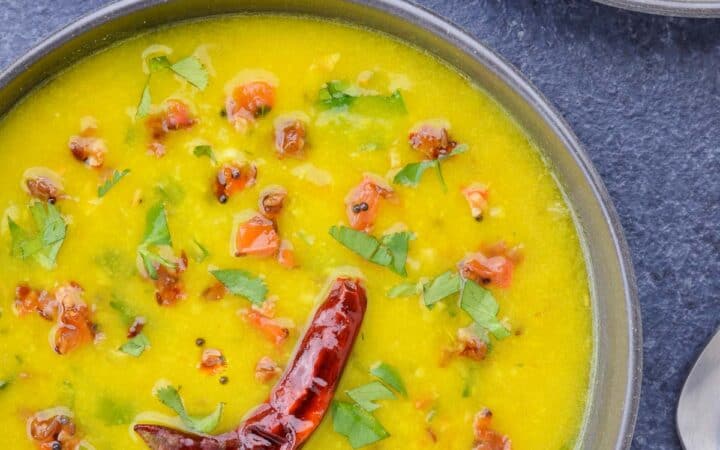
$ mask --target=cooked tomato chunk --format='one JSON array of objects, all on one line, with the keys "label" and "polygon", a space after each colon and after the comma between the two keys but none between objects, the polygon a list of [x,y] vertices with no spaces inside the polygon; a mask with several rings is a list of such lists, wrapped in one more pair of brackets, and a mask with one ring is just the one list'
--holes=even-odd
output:
[{"label": "cooked tomato chunk", "polygon": [[374,175],[365,175],[361,183],[349,193],[345,200],[347,217],[352,228],[362,231],[369,231],[371,230],[377,216],[379,208],[379,202],[381,198],[389,198],[393,192],[391,187],[387,185],[381,177]]},{"label": "cooked tomato chunk", "polygon": [[519,247],[508,248],[506,244],[502,242],[489,246],[485,246],[482,251],[474,253],[469,256],[459,264],[460,273],[462,277],[483,284],[493,284],[499,287],[506,288],[510,286],[515,266],[523,259]]},{"label": "cooked tomato chunk", "polygon": [[175,99],[165,100],[159,113],[152,115],[147,119],[146,123],[151,135],[151,142],[148,150],[159,158],[165,154],[165,148],[163,142],[168,132],[173,131],[191,128],[197,121],[193,114],[189,105],[181,100]]},{"label": "cooked tomato chunk", "polygon": [[47,320],[54,320],[57,310],[57,304],[54,297],[45,290],[37,290],[32,288],[26,284],[21,284],[16,287],[15,296],[15,311],[20,315],[30,314],[36,312],[42,317]]},{"label": "cooked tomato chunk", "polygon": [[486,342],[482,340],[471,327],[459,329],[457,334],[459,347],[458,352],[459,355],[465,357],[478,361],[482,361],[486,356],[488,351],[488,347]]},{"label": "cooked tomato chunk", "polygon": [[157,269],[157,279],[155,280],[156,292],[156,299],[158,304],[162,306],[171,306],[184,299],[186,295],[183,282],[181,280],[181,275],[187,268],[188,260],[184,251],[181,256],[177,261],[174,267],[168,267],[165,265],[160,265]]},{"label": "cooked tomato chunk", "polygon": [[59,311],[57,325],[55,331],[54,344],[54,348],[56,352],[62,355],[67,353],[86,343],[92,342],[95,336],[96,328],[91,319],[92,314],[90,308],[83,302],[82,297],[83,291],[81,287],[75,283],[62,286],[56,290],[55,295],[58,303]]},{"label": "cooked tomato chunk", "polygon": [[68,146],[75,159],[84,163],[93,168],[98,168],[103,165],[107,151],[107,147],[103,139],[97,137],[97,122],[92,118],[84,118],[80,134],[72,136],[69,141]]},{"label": "cooked tomato chunk", "polygon": [[224,356],[220,350],[211,348],[208,348],[203,350],[201,357],[201,361],[199,364],[199,368],[203,371],[209,374],[216,374],[226,369],[227,362]]},{"label": "cooked tomato chunk", "polygon": [[226,163],[222,165],[218,171],[217,175],[214,181],[214,192],[216,197],[220,203],[226,203],[232,195],[254,185],[257,177],[257,170],[255,166],[251,164]]},{"label": "cooked tomato chunk", "polygon": [[262,332],[265,337],[276,345],[281,345],[286,341],[290,334],[290,328],[293,326],[291,322],[287,320],[273,318],[266,315],[260,310],[254,308],[252,309],[242,311],[242,315],[247,322]]},{"label": "cooked tomato chunk", "polygon": [[272,110],[275,102],[275,87],[265,81],[254,81],[236,86],[226,100],[226,112],[228,120],[240,131],[244,130],[248,124],[253,122],[258,118],[263,116]]},{"label": "cooked tomato chunk", "polygon": [[252,218],[238,226],[235,241],[235,255],[240,256],[251,255],[265,257],[276,255],[280,245],[280,240],[274,222],[260,214],[255,214]]},{"label": "cooked tomato chunk", "polygon": [[80,438],[76,435],[77,430],[69,411],[67,411],[63,408],[56,408],[39,412],[29,418],[27,427],[29,436],[37,445],[40,450],[76,450],[81,442]]},{"label": "cooked tomato chunk", "polygon": [[476,414],[473,424],[475,436],[475,440],[473,444],[473,450],[511,450],[512,446],[509,438],[491,429],[492,413],[489,409],[485,408]]},{"label": "cooked tomato chunk", "polygon": [[284,203],[287,196],[287,192],[282,186],[271,186],[261,191],[259,202],[259,211],[266,217],[273,220],[277,218],[283,209]]},{"label": "cooked tomato chunk", "polygon": [[204,290],[202,294],[203,298],[210,300],[219,300],[223,298],[227,293],[227,289],[221,282],[217,282]]},{"label": "cooked tomato chunk", "polygon": [[485,185],[478,183],[473,183],[462,190],[462,193],[465,197],[471,210],[471,214],[474,219],[478,221],[482,220],[488,207],[488,199],[489,193],[488,189]]},{"label": "cooked tomato chunk", "polygon": [[53,171],[44,167],[33,167],[26,170],[23,175],[22,188],[30,195],[36,199],[50,203],[55,203],[63,194],[63,186],[61,177]]},{"label": "cooked tomato chunk", "polygon": [[133,338],[140,334],[143,330],[146,323],[146,318],[139,316],[134,318],[133,322],[130,326],[127,333],[127,338]]},{"label": "cooked tomato chunk", "polygon": [[423,153],[429,159],[435,159],[448,154],[457,146],[457,142],[451,140],[447,128],[438,125],[430,124],[423,124],[409,134],[409,143],[411,147]]},{"label": "cooked tomato chunk", "polygon": [[271,381],[281,373],[280,367],[278,365],[274,360],[267,356],[263,356],[256,365],[255,372],[255,376],[256,380],[262,383],[267,383]]},{"label": "cooked tomato chunk", "polygon": [[306,125],[302,120],[286,118],[281,120],[276,121],[275,125],[274,134],[275,146],[277,154],[280,158],[287,156],[299,158],[303,156],[306,140]]}]

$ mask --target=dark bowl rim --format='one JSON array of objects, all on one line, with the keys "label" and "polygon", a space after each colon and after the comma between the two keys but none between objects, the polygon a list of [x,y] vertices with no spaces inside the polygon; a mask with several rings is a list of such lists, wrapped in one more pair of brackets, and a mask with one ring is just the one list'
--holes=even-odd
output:
[{"label": "dark bowl rim", "polygon": [[[630,449],[639,408],[642,376],[642,326],[636,281],[630,252],[619,217],[607,190],[584,148],[562,115],[542,93],[515,66],[460,27],[435,13],[408,0],[340,0],[349,3],[374,8],[385,14],[394,15],[402,19],[411,20],[427,29],[440,38],[463,50],[472,52],[473,58],[493,71],[537,112],[562,142],[579,167],[603,214],[603,219],[610,232],[615,253],[619,262],[627,315],[628,361],[629,374],[625,391],[625,406],[618,435],[618,449]],[[144,9],[166,3],[170,3],[175,0],[118,0],[83,16],[64,27],[52,33],[28,50],[0,73],[0,90],[4,89],[24,72],[62,46],[103,24]],[[10,110],[27,95],[26,91],[5,110]],[[30,88],[41,85],[51,75]]]},{"label": "dark bowl rim", "polygon": [[659,15],[683,17],[706,18],[716,18],[720,17],[720,1],[704,2],[695,2],[684,0],[593,0],[599,3],[619,8],[633,11]]}]

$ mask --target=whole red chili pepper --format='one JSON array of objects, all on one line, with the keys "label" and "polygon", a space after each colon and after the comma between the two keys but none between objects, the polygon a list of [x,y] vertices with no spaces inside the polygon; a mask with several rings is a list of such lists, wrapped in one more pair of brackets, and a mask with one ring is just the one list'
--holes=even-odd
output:
[{"label": "whole red chili pepper", "polygon": [[297,450],[318,426],[329,406],[361,325],[367,305],[365,290],[357,279],[338,278],[334,283],[325,301],[321,304],[302,339],[290,364],[270,394],[268,400],[257,408],[233,431],[217,436],[195,434],[157,425],[139,424],[134,427],[152,450]]}]

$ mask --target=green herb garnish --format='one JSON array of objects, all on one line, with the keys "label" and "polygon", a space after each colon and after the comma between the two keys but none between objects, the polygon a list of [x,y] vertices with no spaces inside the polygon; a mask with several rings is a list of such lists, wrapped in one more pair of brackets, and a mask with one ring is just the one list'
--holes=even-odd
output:
[{"label": "green herb garnish", "polygon": [[259,305],[263,303],[267,294],[267,287],[262,279],[242,270],[233,269],[227,270],[214,270],[210,272],[213,276],[225,286],[232,294],[241,296],[246,298],[254,304]]},{"label": "green herb garnish", "polygon": [[208,82],[208,73],[206,69],[197,57],[189,56],[175,63],[170,66],[171,70],[199,89],[204,91],[207,86]]},{"label": "green herb garnish", "polygon": [[393,287],[387,292],[387,296],[390,298],[409,297],[420,293],[420,288],[418,283],[402,283]]},{"label": "green herb garnish", "polygon": [[418,185],[425,171],[430,168],[435,168],[438,174],[439,179],[444,189],[447,189],[442,172],[441,163],[445,160],[453,156],[466,152],[468,147],[465,143],[457,146],[448,154],[433,160],[425,160],[415,163],[406,164],[395,176],[393,180],[394,183],[414,187]]},{"label": "green herb garnish", "polygon": [[157,279],[157,274],[156,265],[162,265],[171,268],[176,268],[176,263],[158,254],[157,247],[162,246],[172,246],[172,242],[170,234],[164,205],[161,201],[149,209],[146,218],[146,226],[143,240],[138,249],[138,253],[142,260],[148,275],[153,279]]},{"label": "green herb garnish", "polygon": [[372,366],[370,372],[373,375],[402,395],[406,397],[407,393],[404,383],[397,369],[384,362],[380,362]]},{"label": "green herb garnish", "polygon": [[130,173],[130,169],[125,169],[122,171],[114,170],[112,176],[103,183],[102,185],[98,187],[98,197],[101,198],[106,195],[109,190],[113,187],[125,176]]},{"label": "green herb garnish", "polygon": [[186,411],[182,400],[177,389],[172,386],[166,386],[158,389],[155,393],[156,397],[165,405],[174,411],[180,418],[185,425],[195,431],[203,433],[210,433],[218,426],[224,407],[224,403],[219,403],[215,410],[209,415],[205,417],[196,417],[188,415]]},{"label": "green herb garnish", "polygon": [[489,331],[496,339],[503,339],[510,336],[510,332],[496,317],[499,310],[499,306],[491,292],[470,280],[466,280],[463,287],[460,300],[460,307],[469,314],[478,326]]},{"label": "green herb garnish", "polygon": [[150,111],[152,99],[151,98],[149,82],[149,77],[145,84],[142,93],[141,98],[136,110],[136,118],[143,118],[147,116]]},{"label": "green herb garnish", "polygon": [[388,389],[385,385],[377,381],[374,381],[353,389],[346,392],[350,398],[354,400],[359,406],[369,412],[373,411],[380,407],[375,401],[379,400],[392,399],[396,398],[392,391]]},{"label": "green herb garnish", "polygon": [[199,263],[205,260],[210,254],[206,247],[201,244],[197,239],[193,239],[193,243],[194,247],[192,254],[194,260]]},{"label": "green herb garnish", "polygon": [[448,271],[437,277],[423,286],[423,300],[425,305],[429,307],[441,300],[460,291],[461,283],[460,277],[455,272]]},{"label": "green herb garnish", "polygon": [[36,232],[29,232],[21,227],[8,216],[8,223],[12,241],[12,255],[21,259],[34,258],[43,268],[50,269],[55,268],[57,256],[66,236],[67,225],[55,205],[38,202],[33,202],[29,208],[36,228]]},{"label": "green herb garnish", "polygon": [[405,267],[409,245],[409,240],[413,237],[412,233],[404,231],[383,236],[379,241],[374,237],[366,233],[344,226],[332,226],[329,231],[330,235],[341,244],[371,262],[389,268],[396,273],[402,276],[406,276],[407,274]]},{"label": "green herb garnish", "polygon": [[377,419],[358,405],[347,402],[339,401],[334,401],[332,407],[333,427],[336,432],[348,438],[350,445],[355,449],[363,447],[391,436],[384,428]]},{"label": "green herb garnish", "polygon": [[120,351],[132,356],[138,357],[150,346],[150,342],[144,334],[140,333],[126,342],[120,347]]},{"label": "green herb garnish", "polygon": [[357,87],[345,81],[334,80],[325,83],[319,91],[318,96],[318,101],[321,106],[331,109],[339,108],[346,109],[351,109],[355,112],[370,115],[374,115],[386,113],[406,113],[407,111],[401,92],[397,89],[387,96],[379,95],[363,95],[362,91]]},{"label": "green herb garnish", "polygon": [[207,156],[214,163],[218,162],[217,161],[211,146],[209,145],[199,145],[194,147],[193,154],[197,157]]},{"label": "green herb garnish", "polygon": [[111,426],[131,424],[135,416],[136,412],[131,404],[125,403],[105,396],[98,399],[97,410],[97,417],[101,419],[105,425]]}]

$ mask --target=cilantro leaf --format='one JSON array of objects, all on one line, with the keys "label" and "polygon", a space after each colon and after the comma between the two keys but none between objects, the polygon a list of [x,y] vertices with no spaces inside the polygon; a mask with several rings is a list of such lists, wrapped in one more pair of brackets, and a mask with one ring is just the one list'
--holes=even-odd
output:
[{"label": "cilantro leaf", "polygon": [[371,367],[370,373],[395,390],[407,398],[407,391],[403,381],[397,369],[384,362],[379,362]]},{"label": "cilantro leaf", "polygon": [[197,239],[193,239],[194,249],[192,256],[195,261],[199,263],[205,260],[210,254],[206,247],[201,244]]},{"label": "cilantro leaf", "polygon": [[397,173],[393,179],[393,183],[414,187],[418,185],[423,174],[429,168],[439,165],[438,160],[425,160],[420,162],[407,164]]},{"label": "cilantro leaf", "polygon": [[423,286],[423,300],[425,305],[429,307],[441,300],[455,293],[459,292],[460,288],[460,278],[456,273],[449,271],[437,277]]},{"label": "cilantro leaf", "polygon": [[253,303],[259,305],[263,303],[267,294],[267,288],[263,280],[243,270],[231,269],[226,270],[214,270],[209,272],[219,281],[233,294],[245,297]]},{"label": "cilantro leaf", "polygon": [[36,202],[29,207],[37,232],[32,233],[22,228],[10,218],[7,219],[12,241],[12,255],[23,260],[32,257],[44,268],[51,269],[55,267],[57,256],[66,236],[67,225],[55,205]]},{"label": "cilantro leaf", "polygon": [[149,209],[146,216],[146,225],[142,245],[146,246],[153,245],[167,245],[172,246],[172,242],[169,230],[165,208],[163,203],[159,202]]},{"label": "cilantro leaf", "polygon": [[471,316],[477,325],[489,331],[496,339],[504,339],[510,335],[510,331],[498,320],[496,316],[499,310],[499,306],[490,291],[470,280],[466,280],[461,293],[460,304],[461,308]]},{"label": "cilantro leaf", "polygon": [[407,275],[405,267],[409,245],[409,241],[412,237],[412,233],[406,231],[391,234],[382,237],[381,241],[366,233],[344,226],[332,226],[329,231],[330,235],[341,244],[370,262],[387,267],[403,277]]},{"label": "cilantro leaf", "polygon": [[144,118],[149,114],[151,106],[152,99],[151,98],[149,82],[149,77],[142,91],[141,98],[136,110],[136,118]]},{"label": "cilantro leaf", "polygon": [[125,169],[122,171],[114,170],[112,176],[108,179],[100,186],[98,188],[98,197],[101,198],[125,176],[130,173],[130,169]]},{"label": "cilantro leaf", "polygon": [[197,57],[193,56],[189,56],[171,65],[170,69],[196,87],[201,90],[205,90],[208,84],[208,73],[206,69]]},{"label": "cilantro leaf", "polygon": [[120,347],[120,351],[132,356],[138,357],[150,346],[150,342],[144,334],[140,333],[126,342]]},{"label": "cilantro leaf", "polygon": [[336,432],[348,438],[350,445],[355,449],[363,447],[391,436],[384,428],[377,419],[359,406],[348,402],[336,401],[332,405],[333,427]]},{"label": "cilantro leaf", "polygon": [[166,386],[159,389],[155,392],[156,397],[166,406],[173,410],[180,418],[185,425],[195,431],[203,433],[210,433],[218,426],[224,407],[224,403],[219,403],[215,410],[209,415],[205,417],[196,417],[188,415],[186,411],[182,400],[177,389],[172,386]]},{"label": "cilantro leaf", "polygon": [[402,283],[392,287],[386,294],[389,298],[408,297],[421,293],[419,288],[418,283]]},{"label": "cilantro leaf", "polygon": [[164,55],[151,58],[149,62],[149,68],[151,73],[153,73],[165,69],[170,68],[171,64],[167,56]]},{"label": "cilantro leaf", "polygon": [[371,412],[381,407],[373,401],[391,399],[396,398],[392,391],[388,389],[385,385],[377,381],[374,381],[348,391],[347,392],[348,396],[357,403],[360,407],[369,412]]},{"label": "cilantro leaf", "polygon": [[326,82],[320,90],[318,96],[318,100],[321,104],[330,108],[346,107],[352,104],[357,97],[347,92],[350,87],[349,83],[337,80]]},{"label": "cilantro leaf", "polygon": [[358,87],[354,86],[346,81],[333,80],[324,84],[319,91],[318,96],[318,104],[329,109],[352,109],[353,112],[371,116],[408,113],[401,92],[397,89],[387,96],[381,95],[364,95]]},{"label": "cilantro leaf", "polygon": [[208,156],[213,163],[217,163],[217,161],[211,146],[209,145],[199,145],[194,147],[193,154],[197,157]]}]

